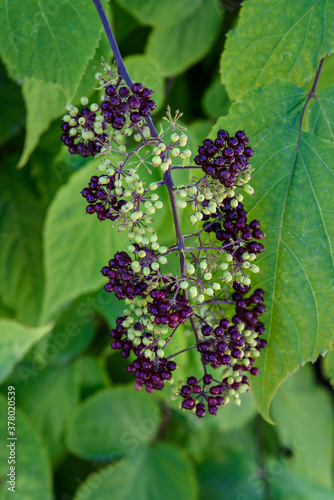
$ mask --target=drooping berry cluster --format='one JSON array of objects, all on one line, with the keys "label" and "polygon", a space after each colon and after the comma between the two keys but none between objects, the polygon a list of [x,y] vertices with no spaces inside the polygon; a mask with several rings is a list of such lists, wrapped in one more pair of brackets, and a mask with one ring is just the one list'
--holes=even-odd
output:
[{"label": "drooping berry cluster", "polygon": [[119,198],[115,193],[115,176],[104,176],[92,176],[87,187],[84,188],[81,193],[88,203],[85,211],[89,214],[96,214],[100,221],[107,219],[114,221],[119,217],[119,213],[123,205],[125,205],[126,201]]},{"label": "drooping berry cluster", "polygon": [[[105,290],[124,302],[125,308],[110,333],[112,350],[118,350],[123,358],[133,360],[126,369],[135,376],[135,389],[162,390],[166,381],[172,382],[172,372],[176,369],[175,356],[191,349],[200,359],[204,374],[189,377],[178,394],[183,398],[182,408],[194,411],[199,418],[207,413],[214,415],[232,399],[239,406],[239,395],[249,389],[248,375],[257,375],[260,371],[253,365],[267,343],[260,337],[265,329],[259,318],[265,311],[262,288],[251,292],[249,272],[257,273],[261,270],[253,262],[264,249],[261,241],[264,236],[257,219],[248,222],[240,187],[247,195],[255,192],[248,182],[251,178],[252,169],[249,162],[253,152],[245,133],[240,130],[232,137],[224,130],[219,130],[215,140],[205,138],[194,161],[204,171],[204,177],[190,181],[190,185],[175,186],[172,176],[173,169],[180,169],[194,154],[186,147],[188,139],[185,128],[176,123],[181,115],[178,111],[174,117],[169,108],[166,116],[167,130],[152,133],[152,121],[146,119],[155,107],[151,90],[136,82],[130,89],[105,66],[108,75],[96,75],[104,92],[101,105],[93,104],[88,108],[88,99],[82,98],[83,110],[68,106],[68,114],[63,119],[64,142],[74,152],[86,156],[98,153],[102,160],[97,168],[103,175],[93,176],[81,194],[87,201],[86,213],[95,213],[100,221],[110,218],[119,231],[127,231],[130,242],[125,251],[117,251],[101,272],[107,279]],[[161,245],[152,225],[156,211],[164,208],[160,195],[154,191],[167,186],[177,236],[175,245]],[[189,210],[192,224],[198,224],[199,231],[183,237],[177,208]],[[194,334],[195,343],[175,353],[180,332],[187,333],[183,323],[188,323]],[[139,170],[142,166],[150,173],[159,166],[164,178],[148,185]],[[174,252],[179,254],[180,268],[164,274],[159,266],[168,264],[167,257]],[[126,142],[132,134],[138,145],[131,151],[127,150]],[[232,305],[236,309],[229,320],[227,312]],[[220,369],[221,373],[215,376],[208,371]]]},{"label": "drooping berry cluster", "polygon": [[133,124],[139,123],[143,117],[148,117],[155,108],[156,105],[153,99],[151,99],[153,92],[138,82],[132,85],[132,94],[128,86],[108,85],[105,89],[105,97],[101,104],[102,115],[104,116],[106,122],[112,126],[116,130],[121,130],[125,125],[128,117]]},{"label": "drooping berry cluster", "polygon": [[254,153],[252,148],[248,146],[249,140],[244,131],[240,130],[236,132],[235,136],[229,137],[229,133],[224,130],[218,130],[217,137],[214,141],[208,138],[204,140],[202,145],[198,149],[198,154],[194,160],[196,164],[202,166],[203,171],[214,179],[218,179],[221,184],[228,188],[234,186],[237,177],[240,172],[247,169],[249,163],[249,159]]}]

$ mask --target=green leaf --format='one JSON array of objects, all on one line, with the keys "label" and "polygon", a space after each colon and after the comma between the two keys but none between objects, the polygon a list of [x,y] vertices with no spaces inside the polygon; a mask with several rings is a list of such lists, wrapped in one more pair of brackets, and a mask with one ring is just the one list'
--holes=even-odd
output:
[{"label": "green leaf", "polygon": [[135,392],[133,387],[124,388],[120,387],[101,391],[85,401],[77,410],[72,419],[68,430],[67,441],[68,449],[73,453],[88,460],[110,460],[121,455],[131,455],[141,445],[148,442],[155,436],[158,429],[161,417],[158,405],[149,395],[143,392]]},{"label": "green leaf", "polygon": [[146,24],[159,27],[171,26],[189,17],[200,4],[202,0],[184,0],[181,2],[177,0],[161,0],[157,2],[154,0],[150,0],[143,2],[138,2],[138,0],[117,0],[117,3],[139,20],[142,24]]},{"label": "green leaf", "polygon": [[11,371],[14,366],[25,354],[31,347],[35,343],[50,329],[50,325],[45,326],[38,328],[32,328],[10,319],[0,319],[0,380],[3,380]]},{"label": "green leaf", "polygon": [[98,44],[101,32],[101,23],[93,2],[85,0],[79,5],[72,0],[61,0],[57,1],[41,0],[37,3],[33,0],[28,0],[23,3],[18,0],[0,0],[0,50],[6,64],[14,76],[33,78],[57,84],[63,89],[68,97],[74,94],[86,66],[89,60],[93,55]]},{"label": "green leaf", "polygon": [[2,168],[0,172],[0,218],[1,222],[0,235],[0,295],[5,306],[15,310],[17,319],[33,326],[38,326],[44,285],[42,247],[42,227],[45,209],[31,187],[31,183],[27,173],[15,171],[16,157],[9,159],[8,163],[3,162]]},{"label": "green leaf", "polygon": [[332,386],[334,387],[334,351],[330,351],[325,356],[323,364],[325,376],[328,378]]},{"label": "green leaf", "polygon": [[280,388],[272,403],[272,412],[273,418],[278,424],[276,429],[282,446],[291,450],[293,458],[289,466],[289,470],[314,484],[329,488],[333,486],[332,472],[333,464],[333,440],[334,436],[333,417],[333,411],[330,396],[326,390],[314,382],[311,366],[307,365],[289,378]]},{"label": "green leaf", "polygon": [[315,360],[319,354],[330,348],[332,330],[334,326],[331,277],[333,273],[332,241],[334,234],[332,211],[334,200],[333,169],[334,145],[310,133],[302,132],[298,149],[298,127],[302,107],[306,100],[306,94],[293,84],[283,83],[269,84],[266,88],[254,90],[245,96],[242,103],[233,105],[228,116],[219,120],[215,128],[226,128],[233,132],[241,128],[245,129],[256,152],[251,163],[255,171],[251,184],[255,190],[255,195],[245,199],[245,206],[249,213],[249,219],[260,218],[263,229],[267,236],[264,242],[266,250],[258,260],[262,274],[253,280],[255,286],[263,287],[266,291],[265,300],[267,312],[265,317],[269,347],[263,351],[258,364],[261,374],[252,380],[252,386],[259,411],[268,420],[270,402],[278,387],[286,377],[298,369],[299,365],[309,360]]},{"label": "green leaf", "polygon": [[80,170],[72,175],[68,183],[59,190],[49,208],[45,224],[44,234],[46,287],[44,307],[44,319],[49,318],[68,301],[73,299],[84,293],[99,289],[106,281],[99,271],[119,248],[123,247],[127,239],[125,233],[118,233],[115,239],[115,232],[110,221],[99,222],[95,216],[90,216],[85,213],[85,201],[79,192],[88,184],[90,177],[96,173],[95,167],[100,162],[93,160]]},{"label": "green leaf", "polygon": [[11,137],[15,135],[20,131],[24,124],[25,112],[24,105],[20,89],[18,85],[10,79],[6,72],[4,65],[0,62],[0,105],[1,111],[0,134],[0,145],[2,144]]},{"label": "green leaf", "polygon": [[[2,477],[0,484],[0,496],[1,500],[8,500],[14,497],[18,500],[35,500],[43,495],[43,500],[52,500],[53,496],[52,492],[51,475],[50,465],[46,451],[40,438],[33,427],[20,410],[16,409],[15,422],[15,426],[17,430],[15,434],[17,438],[15,448],[15,464],[8,464],[8,460],[10,448],[6,446],[13,441],[5,439],[9,437],[7,424],[8,418],[8,405],[6,400],[0,396],[0,432],[3,439],[2,445],[0,451],[0,474]],[[11,466],[15,468],[15,493],[7,489],[11,486],[7,481]]]},{"label": "green leaf", "polygon": [[151,89],[156,91],[153,97],[157,105],[157,108],[160,108],[164,100],[164,81],[161,75],[158,62],[152,57],[145,55],[132,55],[124,58],[124,63],[132,80],[141,82]]},{"label": "green leaf", "polygon": [[206,90],[203,97],[202,105],[204,110],[209,116],[217,119],[218,118],[227,114],[231,103],[229,99],[224,85],[220,81],[218,77],[217,77]]},{"label": "green leaf", "polygon": [[162,26],[153,30],[149,38],[146,50],[147,54],[159,61],[162,75],[167,76],[174,76],[181,73],[194,64],[203,58],[210,49],[217,37],[222,23],[222,13],[216,0],[210,0],[207,3],[202,0],[195,11],[188,17],[177,24],[170,26]]},{"label": "green leaf", "polygon": [[34,427],[42,437],[48,449],[50,457],[54,461],[59,460],[64,450],[64,433],[65,425],[78,400],[78,386],[75,367],[70,365],[57,368],[48,368],[39,373],[35,371],[35,376],[29,380],[29,384],[16,385],[17,403],[29,418]]},{"label": "green leaf", "polygon": [[225,48],[221,61],[221,77],[231,98],[238,100],[250,89],[264,85],[277,78],[285,79],[301,85],[315,74],[321,58],[331,53],[334,43],[333,30],[329,29],[334,24],[334,12],[333,5],[324,0],[320,1],[308,0],[300,2],[266,0],[259,2],[255,0],[249,0],[243,4],[237,27],[228,34]]},{"label": "green leaf", "polygon": [[86,500],[99,500],[103,498],[117,498],[117,500],[128,500],[132,498],[139,500],[157,499],[162,500],[197,500],[197,485],[193,469],[189,459],[176,447],[165,444],[158,444],[153,448],[140,448],[127,458],[122,460],[115,465],[109,466],[88,477],[87,481],[80,486],[75,496],[75,500],[80,500],[84,493]]},{"label": "green leaf", "polygon": [[[26,132],[24,148],[17,167],[23,167],[36,147],[42,135],[49,127],[51,122],[64,114],[64,107],[66,103],[78,104],[82,95],[90,96],[93,92],[92,87],[94,84],[93,66],[100,65],[102,55],[108,60],[111,50],[105,35],[103,36],[100,45],[93,59],[89,61],[87,68],[81,79],[76,92],[68,99],[63,90],[53,83],[34,79],[26,78],[23,83],[22,89],[27,111],[27,115]],[[58,133],[61,134],[60,128]]]},{"label": "green leaf", "polygon": [[334,142],[334,85],[332,85],[317,93],[317,100],[312,102],[312,106],[309,113],[307,127],[308,131],[329,141]]}]

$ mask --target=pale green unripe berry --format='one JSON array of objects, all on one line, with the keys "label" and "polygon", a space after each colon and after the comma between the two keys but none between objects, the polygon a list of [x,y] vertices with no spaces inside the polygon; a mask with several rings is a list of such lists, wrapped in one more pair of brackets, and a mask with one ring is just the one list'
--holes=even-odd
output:
[{"label": "pale green unripe berry", "polygon": [[252,261],[256,260],[257,256],[256,254],[252,253],[251,253],[249,257],[249,260]]},{"label": "pale green unripe berry", "polygon": [[242,202],[244,197],[243,196],[242,194],[238,194],[236,195],[236,199],[238,202]]},{"label": "pale green unripe berry", "polygon": [[158,209],[162,209],[163,207],[163,203],[161,201],[157,201],[154,203],[154,207]]},{"label": "pale green unripe berry", "polygon": [[234,378],[232,377],[228,377],[228,380],[227,381],[229,385],[232,385],[234,382]]},{"label": "pale green unripe berry", "polygon": [[193,298],[197,297],[198,293],[198,292],[197,288],[193,286],[194,287],[190,287],[189,292],[190,297]]},{"label": "pale green unripe berry", "polygon": [[194,195],[197,194],[198,190],[196,186],[191,186],[190,188],[189,186],[189,190],[188,188],[189,193]]},{"label": "pale green unripe berry", "polygon": [[160,153],[160,151],[159,146],[157,146],[153,148],[153,154],[155,155],[159,155]]},{"label": "pale green unripe berry", "polygon": [[150,274],[150,268],[148,267],[144,267],[143,269],[143,273],[146,277],[147,276]]},{"label": "pale green unripe berry", "polygon": [[236,208],[238,206],[238,202],[237,199],[233,198],[230,203],[231,207]]},{"label": "pale green unripe berry", "polygon": [[[249,388],[250,387],[246,384],[242,384],[240,387],[239,385],[238,392],[242,394],[243,393],[247,392]],[[247,361],[249,361],[248,359]]]},{"label": "pale green unripe berry", "polygon": [[133,212],[130,216],[131,220],[134,222],[141,218],[143,215],[142,211],[138,210],[140,211]]},{"label": "pale green unripe berry", "polygon": [[150,236],[150,242],[152,243],[156,242],[158,238],[156,233]]},{"label": "pale green unripe berry", "polygon": [[187,207],[187,202],[184,200],[178,200],[176,203],[176,204],[179,208],[183,209]]},{"label": "pale green unripe berry", "polygon": [[135,246],[133,245],[129,245],[125,248],[127,248],[127,250],[133,253],[135,250]]},{"label": "pale green unripe berry", "polygon": [[159,252],[159,253],[163,254],[167,252],[168,250],[169,249],[165,246],[161,246],[161,248],[160,246],[158,250]]},{"label": "pale green unripe berry", "polygon": [[173,133],[172,135],[171,133],[171,141],[173,142],[177,142],[179,139],[179,135],[177,133]]},{"label": "pale green unripe berry", "polygon": [[214,290],[219,290],[221,289],[221,285],[219,283],[215,282],[212,286]]},{"label": "pale green unripe berry", "polygon": [[234,257],[230,254],[226,254],[224,257],[227,262],[232,262],[233,258]]},{"label": "pale green unripe berry", "polygon": [[210,296],[213,296],[214,295],[214,291],[213,288],[207,288],[206,290],[206,294]]},{"label": "pale green unripe berry", "polygon": [[260,270],[258,266],[256,265],[251,265],[250,267],[250,271],[254,273],[259,273]]},{"label": "pale green unripe berry", "polygon": [[223,274],[224,279],[226,282],[230,282],[232,279],[233,278],[231,273],[227,271],[226,270]]},{"label": "pale green unripe berry", "polygon": [[75,119],[72,118],[68,123],[69,123],[69,125],[73,127],[76,126],[77,123]]},{"label": "pale green unripe berry", "polygon": [[142,243],[142,238],[143,240],[142,236],[137,234],[135,237],[135,242],[139,244]]},{"label": "pale green unripe berry", "polygon": [[86,122],[86,121],[85,117],[81,117],[78,119],[78,123],[83,126]]},{"label": "pale green unripe berry", "polygon": [[118,149],[119,149],[119,151],[123,153],[126,152],[126,146],[124,145],[120,145]]},{"label": "pale green unripe berry", "polygon": [[250,278],[246,277],[245,277],[243,281],[243,282],[246,286],[250,285],[251,282]]},{"label": "pale green unripe berry", "polygon": [[190,220],[192,224],[196,224],[197,223],[197,219],[195,215],[191,215]]},{"label": "pale green unripe berry", "polygon": [[116,195],[122,195],[123,189],[121,188],[116,188],[115,191]]},{"label": "pale green unripe berry", "polygon": [[70,122],[72,118],[71,117],[69,114],[67,114],[62,117],[62,118],[65,123],[66,123]]},{"label": "pale green unripe berry", "polygon": [[235,193],[234,189],[232,188],[228,188],[226,192],[227,196],[229,197],[233,197]]},{"label": "pale green unripe berry", "polygon": [[199,294],[197,298],[198,302],[201,303],[205,300],[205,296],[203,294]]},{"label": "pale green unripe berry", "polygon": [[191,264],[187,263],[186,265],[186,269],[188,274],[191,275],[195,273],[195,267]]},{"label": "pale green unripe berry", "polygon": [[234,404],[237,406],[241,406],[241,400],[236,397],[237,395],[237,394],[235,395]]},{"label": "pale green unripe berry", "polygon": [[148,346],[150,343],[150,339],[146,337],[145,336],[142,340],[142,343],[146,346]]},{"label": "pale green unripe berry", "polygon": [[99,184],[101,185],[105,185],[109,183],[109,180],[110,182],[109,176],[101,176],[99,179]]},{"label": "pale green unripe berry", "polygon": [[114,175],[115,171],[113,168],[108,168],[106,173],[111,176]]},{"label": "pale green unripe berry", "polygon": [[84,140],[90,140],[94,138],[94,132],[92,131],[82,131],[81,135]]},{"label": "pale green unripe berry", "polygon": [[156,251],[157,250],[159,249],[159,245],[160,246],[158,242],[153,242],[151,246],[152,250]]},{"label": "pale green unripe berry", "polygon": [[152,352],[150,349],[147,349],[143,352],[145,352],[145,357],[151,358],[153,353]]},{"label": "pale green unripe berry", "polygon": [[151,264],[151,268],[155,271],[158,271],[160,267],[158,263],[159,262],[154,262]]},{"label": "pale green unripe berry", "polygon": [[187,149],[182,152],[184,158],[189,158],[193,155],[192,154],[191,150]]},{"label": "pale green unripe berry", "polygon": [[152,191],[157,189],[158,187],[157,183],[154,182],[149,185],[149,189],[152,190]]},{"label": "pale green unripe berry", "polygon": [[209,192],[206,192],[204,195],[206,200],[211,200],[213,197],[213,193]]},{"label": "pale green unripe berry", "polygon": [[131,266],[135,273],[136,272],[140,272],[141,268],[141,267],[138,261],[133,261],[131,264]]},{"label": "pale green unripe berry", "polygon": [[171,155],[174,157],[178,157],[180,154],[180,149],[178,148],[173,148],[171,151]]},{"label": "pale green unripe berry", "polygon": [[134,140],[137,142],[141,142],[142,138],[140,134],[138,133],[134,135]]},{"label": "pale green unripe berry", "polygon": [[250,263],[247,261],[246,261],[242,263],[242,267],[245,269],[248,269],[250,267]]},{"label": "pale green unripe berry", "polygon": [[151,196],[151,201],[155,202],[156,201],[159,199],[159,195],[157,193],[153,193]]},{"label": "pale green unripe berry", "polygon": [[137,337],[133,339],[133,344],[136,346],[140,345],[142,341],[141,340],[139,337]]},{"label": "pale green unripe berry", "polygon": [[146,252],[144,250],[140,250],[138,253],[138,255],[140,258],[144,258],[146,256]]},{"label": "pale green unripe berry", "polygon": [[188,283],[186,281],[182,281],[184,282],[181,282],[180,287],[182,289],[187,289],[188,287]]},{"label": "pale green unripe berry", "polygon": [[178,193],[178,194],[181,198],[185,198],[187,196],[187,192],[184,190],[180,190]]},{"label": "pale green unripe berry", "polygon": [[222,263],[221,265],[220,263],[220,268],[221,270],[225,270],[228,269],[229,265],[226,263]]},{"label": "pale green unripe berry", "polygon": [[188,139],[187,135],[183,134],[179,137],[180,145],[182,147],[183,147],[187,144],[188,140]]},{"label": "pale green unripe berry", "polygon": [[157,352],[157,356],[161,358],[165,357],[164,356],[164,350],[162,349],[158,349]]},{"label": "pale green unripe berry", "polygon": [[152,159],[152,165],[155,166],[159,166],[162,162],[162,161],[160,157],[161,156],[154,156]]},{"label": "pale green unripe berry", "polygon": [[207,263],[206,261],[202,261],[200,264],[200,269],[205,270],[207,267]]},{"label": "pale green unripe berry", "polygon": [[159,257],[158,261],[163,265],[167,264],[167,258],[163,256],[162,256],[160,257]]},{"label": "pale green unripe berry", "polygon": [[130,128],[126,128],[124,132],[126,137],[130,137],[132,134],[132,129]]},{"label": "pale green unripe berry", "polygon": [[245,358],[242,362],[243,366],[245,366],[247,368],[250,364],[250,360],[247,358]]},{"label": "pale green unripe berry", "polygon": [[76,128],[71,128],[69,132],[69,135],[72,136],[76,136],[78,132]]},{"label": "pale green unripe berry", "polygon": [[203,219],[203,214],[201,212],[197,212],[194,214],[198,222],[199,221]]},{"label": "pale green unripe berry", "polygon": [[204,274],[203,278],[206,280],[210,280],[212,278],[212,274],[208,272]]},{"label": "pale green unripe berry", "polygon": [[246,193],[250,195],[252,195],[254,193],[254,189],[249,185],[248,184],[243,187],[243,188]]},{"label": "pale green unripe berry", "polygon": [[242,258],[245,260],[249,260],[250,256],[250,254],[246,252],[244,254],[243,252]]}]

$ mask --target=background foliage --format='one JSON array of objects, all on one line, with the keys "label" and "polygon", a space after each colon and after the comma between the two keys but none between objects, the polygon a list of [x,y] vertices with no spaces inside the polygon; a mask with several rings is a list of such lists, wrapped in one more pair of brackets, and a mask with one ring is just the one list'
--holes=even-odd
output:
[{"label": "background foliage", "polygon": [[[334,7],[328,0],[244,0],[182,0],[117,0],[105,5],[131,77],[158,91],[155,123],[159,123],[167,104],[182,111],[193,149],[216,128],[245,129],[256,152],[253,163],[255,194],[244,203],[252,215],[259,219],[267,235],[258,284],[266,290],[266,323],[269,345],[258,364],[261,372],[240,407],[227,407],[217,416],[198,421],[169,399],[168,389],[158,397],[134,392],[123,361],[109,350],[108,330],[119,313],[119,305],[104,293],[100,269],[126,239],[86,216],[80,191],[95,170],[97,161],[69,156],[59,141],[60,121],[66,103],[78,104],[81,95],[96,95],[92,67],[98,65],[102,55],[111,61],[111,52],[92,1],[52,0],[0,0],[0,103],[3,116],[0,125],[1,164],[0,171],[0,373],[1,382],[0,417],[1,436],[7,436],[7,386],[17,387],[17,500],[76,500],[133,499],[189,500],[213,498],[224,500],[333,500],[333,392],[334,378],[333,331],[334,141],[334,56],[329,56],[333,48]],[[0,500],[11,498],[7,488],[7,450],[3,438],[0,451]],[[172,243],[168,207],[155,225],[167,242]],[[179,372],[182,380],[194,366],[192,355],[184,357]],[[315,96],[308,97],[320,62],[325,57]]]}]

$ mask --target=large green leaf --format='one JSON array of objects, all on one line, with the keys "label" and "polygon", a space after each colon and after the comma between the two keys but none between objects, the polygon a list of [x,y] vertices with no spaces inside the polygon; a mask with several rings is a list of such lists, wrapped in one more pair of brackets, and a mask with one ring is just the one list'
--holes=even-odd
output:
[{"label": "large green leaf", "polygon": [[215,40],[219,32],[222,22],[222,14],[219,6],[216,0],[210,0],[206,2],[202,0],[195,11],[188,17],[177,24],[171,26],[165,25],[159,27],[153,30],[149,38],[146,50],[147,54],[155,58],[160,64],[161,74],[165,76],[173,76],[182,72],[203,58],[205,54],[209,51]]},{"label": "large green leaf", "polygon": [[[17,430],[15,444],[15,464],[9,464],[8,460],[10,448],[6,446],[13,441],[5,439],[9,437],[7,424],[8,418],[8,408],[7,401],[2,397],[0,397],[0,425],[1,435],[3,439],[0,451],[0,496],[1,500],[8,500],[14,497],[18,500],[36,500],[36,498],[43,498],[43,500],[52,500],[53,496],[52,492],[51,475],[49,460],[43,444],[40,438],[33,427],[20,410],[16,410],[15,426]],[[7,489],[11,486],[7,481],[11,466],[15,468],[15,493]]]},{"label": "large green leaf", "polygon": [[314,484],[329,488],[333,487],[332,469],[333,465],[333,445],[334,439],[333,411],[330,396],[327,391],[315,383],[310,366],[306,365],[284,383],[277,392],[272,404],[272,412],[273,418],[278,424],[276,429],[282,446],[289,449],[292,454],[289,470]]},{"label": "large green leaf", "polygon": [[82,1],[79,8],[77,3],[71,0],[52,1],[48,0],[28,0],[22,3],[18,0],[0,0],[0,51],[12,74],[41,80],[58,84],[65,92],[67,96],[71,96],[77,87],[81,76],[89,60],[93,55],[98,44],[101,32],[101,23],[93,2],[86,0]]},{"label": "large green leaf", "polygon": [[38,328],[32,328],[10,319],[0,319],[0,380],[3,380],[11,371],[13,367],[25,354],[31,347],[35,343],[50,329],[50,325]]},{"label": "large green leaf", "polygon": [[267,336],[269,344],[258,363],[262,375],[253,379],[252,385],[259,411],[268,419],[270,401],[281,382],[307,360],[315,360],[318,355],[329,348],[334,324],[333,317],[333,271],[332,242],[334,234],[334,224],[331,210],[334,202],[333,161],[334,145],[310,133],[303,132],[298,142],[298,128],[302,107],[306,100],[306,94],[291,83],[269,84],[265,89],[254,90],[245,96],[242,103],[233,105],[228,116],[219,120],[216,127],[223,127],[234,132],[241,127],[245,129],[256,152],[252,162],[255,172],[251,183],[255,190],[255,195],[244,200],[250,219],[259,218],[267,237],[264,241],[266,250],[258,260],[262,273],[254,282],[256,286],[262,286],[265,290]]},{"label": "large green leaf", "polygon": [[97,161],[93,160],[88,165],[72,175],[68,183],[59,190],[49,209],[46,220],[44,234],[45,256],[46,291],[44,306],[44,318],[49,318],[64,304],[69,300],[73,299],[86,292],[97,290],[104,284],[105,280],[99,271],[119,248],[123,248],[126,241],[126,234],[116,232],[110,221],[99,222],[95,216],[85,214],[85,200],[81,197],[80,192],[88,183],[91,176],[96,174]]},{"label": "large green leaf", "polygon": [[57,368],[49,368],[38,373],[32,378],[30,378],[29,383],[16,386],[17,400],[19,406],[29,418],[35,428],[43,438],[43,440],[47,447],[52,460],[58,460],[64,450],[64,428],[69,415],[76,405],[78,398],[78,386],[75,367],[70,365]]},{"label": "large green leaf", "polygon": [[175,24],[188,17],[199,5],[202,0],[184,0],[181,2],[178,0],[161,0],[158,2],[155,0],[147,0],[144,2],[136,0],[117,0],[117,3],[139,20],[143,24],[161,27],[170,26]]},{"label": "large green leaf", "polygon": [[334,5],[326,0],[307,0],[301,1],[282,0],[278,2],[271,0],[265,0],[261,2],[254,0],[249,0],[243,4],[237,27],[228,33],[226,46],[221,61],[221,71],[222,81],[226,86],[231,98],[240,99],[249,89],[264,85],[276,78],[283,78],[300,85],[311,78],[315,73],[321,58],[331,53],[334,43],[333,31],[330,27],[334,24]]},{"label": "large green leaf", "polygon": [[162,500],[197,500],[197,483],[191,463],[181,451],[173,445],[159,444],[152,448],[140,448],[127,458],[122,460],[115,465],[109,466],[88,477],[87,481],[80,486],[74,500],[79,500],[85,495],[85,500],[99,500],[103,498],[109,498],[113,500],[128,500],[132,498],[139,500],[157,499]]},{"label": "large green leaf", "polygon": [[67,437],[67,444],[70,451],[79,456],[91,460],[107,461],[121,455],[131,455],[141,445],[150,441],[155,436],[158,429],[161,417],[158,405],[146,392],[135,392],[133,387],[124,388],[120,387],[101,391],[85,401],[82,406],[78,408],[71,421]]},{"label": "large green leaf", "polygon": [[15,171],[16,157],[7,162],[3,162],[0,172],[0,286],[0,293],[4,305],[15,310],[18,319],[23,322],[34,326],[38,324],[40,314],[43,290],[42,239],[42,227],[45,209],[37,197],[32,187],[27,173]]}]

